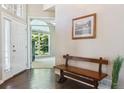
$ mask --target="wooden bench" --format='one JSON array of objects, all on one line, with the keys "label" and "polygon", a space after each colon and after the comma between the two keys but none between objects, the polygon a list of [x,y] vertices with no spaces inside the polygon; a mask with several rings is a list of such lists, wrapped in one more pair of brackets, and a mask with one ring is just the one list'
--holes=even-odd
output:
[{"label": "wooden bench", "polygon": [[[64,55],[63,58],[65,58],[66,62],[65,60],[65,64],[58,65],[54,66],[54,68],[59,69],[60,69],[60,77],[58,82],[62,83],[63,82],[68,78],[63,77],[65,76],[64,75],[75,79],[78,80],[82,81],[88,84],[93,86],[93,88],[97,88],[98,86],[98,82],[107,76],[107,75],[106,73],[102,73],[102,64],[107,65],[108,63],[108,61],[104,59],[103,60],[101,56],[99,59],[91,58],[80,57],[70,56],[67,54],[68,55]],[[71,66],[68,64],[69,60],[82,61],[95,63],[99,65],[98,71],[96,71],[80,68],[75,66]]]}]

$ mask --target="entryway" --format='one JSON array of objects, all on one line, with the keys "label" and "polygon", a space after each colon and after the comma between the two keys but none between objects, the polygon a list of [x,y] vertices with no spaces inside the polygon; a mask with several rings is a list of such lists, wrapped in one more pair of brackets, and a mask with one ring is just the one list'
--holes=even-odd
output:
[{"label": "entryway", "polygon": [[31,51],[32,55],[32,59],[31,68],[53,68],[53,67],[55,64],[54,48],[54,34],[55,30],[54,19],[52,18],[30,18],[30,27],[31,35],[32,39],[31,37],[32,53]]}]

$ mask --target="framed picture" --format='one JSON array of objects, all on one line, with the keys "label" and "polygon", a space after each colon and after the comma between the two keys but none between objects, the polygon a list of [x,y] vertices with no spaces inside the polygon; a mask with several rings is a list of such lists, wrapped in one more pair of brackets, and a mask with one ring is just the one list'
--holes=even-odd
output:
[{"label": "framed picture", "polygon": [[82,39],[95,38],[96,36],[96,13],[92,14],[84,16],[83,16],[76,18],[75,17],[72,21],[72,39]]}]

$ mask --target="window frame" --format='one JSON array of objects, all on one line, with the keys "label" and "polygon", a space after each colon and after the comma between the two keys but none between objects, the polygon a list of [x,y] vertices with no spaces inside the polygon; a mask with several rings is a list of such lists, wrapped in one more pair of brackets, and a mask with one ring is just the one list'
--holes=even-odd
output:
[{"label": "window frame", "polygon": [[[11,13],[12,14],[17,17],[23,18],[24,16],[24,5],[22,4],[1,4],[1,8],[2,8],[6,11]],[[20,15],[17,14],[18,12],[19,14]]]},{"label": "window frame", "polygon": [[[23,4],[17,4],[16,6],[15,15],[19,17],[23,17],[23,11],[24,10],[23,6],[24,8]],[[19,14],[18,15],[18,13],[19,13]]]}]

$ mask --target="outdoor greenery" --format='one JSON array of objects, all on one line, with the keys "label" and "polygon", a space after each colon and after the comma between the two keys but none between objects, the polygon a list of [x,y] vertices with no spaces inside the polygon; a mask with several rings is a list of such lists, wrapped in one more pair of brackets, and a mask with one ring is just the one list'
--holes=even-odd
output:
[{"label": "outdoor greenery", "polygon": [[112,73],[112,83],[111,87],[112,89],[116,89],[118,85],[119,74],[122,64],[124,60],[124,58],[120,57],[117,57],[114,61]]},{"label": "outdoor greenery", "polygon": [[[35,55],[43,56],[42,55],[48,55],[48,52],[49,52],[49,42],[48,43],[49,35],[48,34],[44,34],[44,33],[38,33],[38,32],[34,32],[34,33],[32,33],[32,42],[36,42],[34,43],[35,44],[34,46],[36,47],[34,47],[35,48],[34,50],[35,50]],[[32,44],[33,44],[33,43]],[[32,45],[33,46],[33,45]],[[33,50],[33,49],[32,50]]]}]

